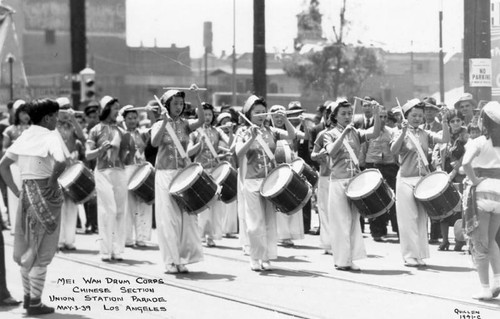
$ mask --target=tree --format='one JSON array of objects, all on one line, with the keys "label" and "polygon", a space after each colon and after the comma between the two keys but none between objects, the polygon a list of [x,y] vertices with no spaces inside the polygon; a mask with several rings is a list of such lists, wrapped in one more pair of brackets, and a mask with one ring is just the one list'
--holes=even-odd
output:
[{"label": "tree", "polygon": [[[324,99],[331,98],[335,99],[338,95],[349,96],[353,96],[360,92],[364,82],[368,77],[383,73],[383,67],[378,49],[359,46],[345,45],[343,39],[348,22],[345,18],[346,0],[343,0],[343,6],[340,12],[340,25],[338,33],[334,26],[335,41],[329,44],[325,44],[322,50],[316,51],[312,50],[304,55],[296,53],[290,61],[285,61],[284,69],[288,76],[299,79],[303,96],[319,95]],[[317,21],[317,1],[312,1],[310,11],[301,15],[314,14],[309,19],[301,18],[305,21]]]}]

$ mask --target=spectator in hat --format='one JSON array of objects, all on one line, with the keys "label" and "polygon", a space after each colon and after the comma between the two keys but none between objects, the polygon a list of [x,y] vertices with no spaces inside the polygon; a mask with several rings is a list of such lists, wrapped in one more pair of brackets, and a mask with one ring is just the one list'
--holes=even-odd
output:
[{"label": "spectator in hat", "polygon": [[474,110],[477,106],[477,102],[474,99],[472,94],[468,93],[464,93],[458,100],[454,105],[454,108],[459,111],[464,115],[465,121],[465,125],[468,125],[472,120],[474,116]]}]

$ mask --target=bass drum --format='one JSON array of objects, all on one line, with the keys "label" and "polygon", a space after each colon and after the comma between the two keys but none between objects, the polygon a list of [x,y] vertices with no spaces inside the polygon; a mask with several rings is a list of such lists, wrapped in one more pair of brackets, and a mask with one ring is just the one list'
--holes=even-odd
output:
[{"label": "bass drum", "polygon": [[59,183],[63,190],[66,195],[70,198],[77,204],[81,204],[89,200],[93,196],[95,196],[95,183],[94,176],[91,170],[86,167],[82,162],[77,162],[66,169],[61,175],[58,179]]},{"label": "bass drum", "polygon": [[347,185],[345,194],[356,207],[362,216],[368,218],[375,218],[389,211],[389,210],[395,202],[394,192],[385,181],[379,170],[375,169],[366,169],[351,179]]},{"label": "bass drum", "polygon": [[220,199],[225,203],[231,203],[236,199],[237,195],[237,181],[238,176],[237,171],[233,168],[229,162],[223,161],[216,166],[212,172],[212,176],[216,183],[222,188],[221,190]]},{"label": "bass drum", "polygon": [[277,210],[287,215],[291,215],[299,211],[305,205],[312,195],[312,191],[309,183],[302,178],[293,170],[289,164],[281,164],[270,172],[270,173],[264,180],[260,189],[260,194],[274,204]]},{"label": "bass drum", "polygon": [[461,196],[455,185],[450,181],[447,173],[443,171],[435,171],[422,178],[416,185],[414,189],[414,198],[423,205],[427,213],[431,219],[439,220],[447,217],[453,214],[455,209],[461,200]]},{"label": "bass drum", "polygon": [[130,178],[128,185],[128,190],[135,194],[139,199],[148,204],[152,204],[154,202],[155,194],[155,171],[153,166],[149,163],[145,163],[137,168]]},{"label": "bass drum", "polygon": [[212,177],[207,174],[203,169],[202,165],[198,163],[192,163],[177,174],[172,181],[168,191],[182,210],[183,209],[190,214],[197,214],[203,211],[216,197],[218,190],[218,186],[215,182]]},{"label": "bass drum", "polygon": [[301,158],[297,158],[291,163],[292,169],[300,175],[305,177],[307,181],[311,184],[312,188],[316,187],[319,179],[319,175],[317,171],[316,171]]}]

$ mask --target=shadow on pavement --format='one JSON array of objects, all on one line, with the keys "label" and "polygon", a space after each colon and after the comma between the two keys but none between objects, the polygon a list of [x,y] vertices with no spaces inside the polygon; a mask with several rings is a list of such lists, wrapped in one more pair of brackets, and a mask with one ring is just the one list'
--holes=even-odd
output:
[{"label": "shadow on pavement", "polygon": [[414,274],[410,271],[402,270],[384,270],[366,269],[362,269],[360,273],[362,274],[375,275],[384,275],[388,276],[405,275],[412,275]]},{"label": "shadow on pavement", "polygon": [[298,259],[297,257],[303,258],[307,258],[307,256],[301,255],[299,256],[286,256],[288,257],[281,256],[277,256],[279,257],[275,260],[278,262],[305,262],[310,263],[310,261],[302,259]]},{"label": "shadow on pavement", "polygon": [[466,267],[446,266],[432,265],[426,264],[428,265],[424,268],[420,268],[420,270],[428,270],[444,272],[471,272],[475,271],[475,269],[470,267]]},{"label": "shadow on pavement", "polygon": [[80,255],[80,254],[84,255],[95,255],[99,254],[99,251],[97,250],[79,249],[75,249],[77,250],[70,250],[72,251],[66,250],[61,250],[57,253],[65,255],[71,255],[75,254]]},{"label": "shadow on pavement", "polygon": [[65,313],[63,314],[55,312],[56,313],[53,313],[48,316],[31,316],[25,315],[21,318],[41,318],[60,319],[64,319],[68,318],[73,319],[91,319],[91,317],[88,317],[84,315],[74,314],[69,314]]},{"label": "shadow on pavement", "polygon": [[153,246],[138,246],[130,247],[135,250],[146,251],[155,251],[159,250],[159,246],[155,245],[151,245]]},{"label": "shadow on pavement", "polygon": [[175,274],[175,277],[179,279],[190,280],[194,281],[201,280],[216,280],[233,281],[237,278],[233,275],[223,274],[219,274],[203,272],[204,271],[200,272],[192,271],[194,272],[184,273],[179,273]]},{"label": "shadow on pavement", "polygon": [[127,265],[131,266],[134,265],[142,265],[146,264],[149,265],[153,265],[154,263],[150,261],[146,260],[125,259],[122,260],[122,261],[118,261],[114,260],[110,262],[105,263],[108,264]]},{"label": "shadow on pavement", "polygon": [[320,250],[323,248],[312,246],[308,246],[293,244],[295,245],[286,247],[288,246],[278,245],[281,247],[289,249],[296,249],[313,250]]},{"label": "shadow on pavement", "polygon": [[233,250],[240,251],[243,249],[240,247],[222,246],[216,245],[218,246],[213,247],[209,247],[203,246],[204,249],[217,250],[217,249],[226,250]]},{"label": "shadow on pavement", "polygon": [[270,271],[259,271],[260,275],[264,276],[285,277],[320,277],[324,275],[322,274],[318,274],[314,272],[308,271],[293,271],[285,269],[278,268],[274,268]]}]

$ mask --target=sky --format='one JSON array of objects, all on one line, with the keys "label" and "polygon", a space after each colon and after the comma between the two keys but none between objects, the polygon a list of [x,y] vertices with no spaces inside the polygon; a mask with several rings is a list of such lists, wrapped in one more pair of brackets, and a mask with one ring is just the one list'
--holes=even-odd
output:
[{"label": "sky", "polygon": [[[236,21],[235,25],[236,35],[235,47],[237,53],[251,52],[253,48],[253,0],[127,0],[127,42],[129,46],[154,46],[167,47],[174,43],[178,46],[190,46],[192,58],[203,56],[203,23],[211,20],[213,32],[213,52],[218,55],[224,50],[227,54],[233,51],[233,3],[235,3]],[[441,1],[443,10],[443,47],[445,52],[460,51],[463,34],[463,1],[457,0],[347,0],[346,18],[350,21],[346,42],[370,44],[395,52],[416,51],[420,52],[427,51],[437,52],[439,48],[439,34],[438,13]],[[296,15],[308,7],[309,0],[266,0],[266,52],[293,52],[293,40],[297,34],[297,20]],[[320,11],[323,15],[323,34],[329,41],[334,39],[332,26],[338,25],[341,0],[319,0]]]}]

